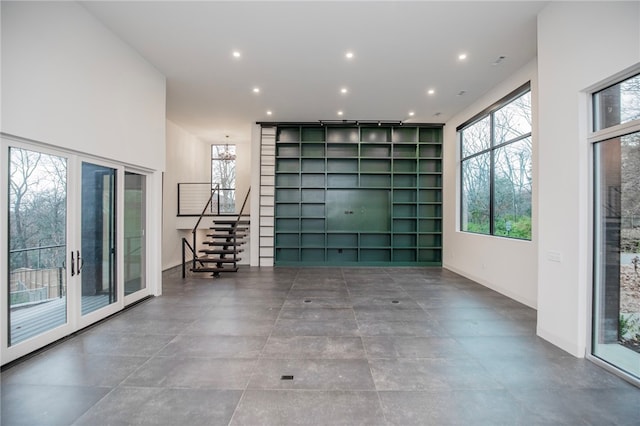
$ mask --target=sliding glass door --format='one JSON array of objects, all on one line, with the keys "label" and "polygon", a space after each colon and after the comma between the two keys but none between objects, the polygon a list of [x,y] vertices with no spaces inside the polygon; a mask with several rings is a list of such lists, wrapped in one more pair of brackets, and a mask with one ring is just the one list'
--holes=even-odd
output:
[{"label": "sliding glass door", "polygon": [[640,73],[593,94],[594,133],[591,138],[594,149],[594,271],[592,338],[592,356],[626,373],[636,381],[640,381]]},{"label": "sliding glass door", "polygon": [[0,273],[3,288],[0,292],[1,340],[0,360],[3,364],[44,346],[123,309],[126,304],[134,302],[150,294],[146,278],[146,216],[147,179],[144,174],[125,170],[124,166],[51,149],[23,141],[2,137],[0,191],[0,198],[8,201],[0,215]]},{"label": "sliding glass door", "polygon": [[68,323],[67,307],[68,303],[67,280],[67,200],[68,160],[64,157],[19,147],[10,147],[8,151],[8,328],[8,345],[12,346],[24,341],[49,332]]},{"label": "sliding glass door", "polygon": [[81,307],[82,315],[86,315],[107,306],[117,302],[118,298],[116,284],[116,169],[82,161],[81,180],[81,250],[76,252],[76,262],[79,262],[76,272],[81,278]]}]

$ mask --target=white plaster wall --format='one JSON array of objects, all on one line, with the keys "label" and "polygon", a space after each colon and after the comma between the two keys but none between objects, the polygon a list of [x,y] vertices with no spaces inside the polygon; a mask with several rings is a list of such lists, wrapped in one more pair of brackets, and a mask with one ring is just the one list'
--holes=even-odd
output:
[{"label": "white plaster wall", "polygon": [[537,247],[536,182],[538,174],[536,156],[537,137],[535,115],[532,132],[533,144],[533,160],[532,241],[526,241],[459,232],[460,211],[459,186],[459,144],[455,128],[528,81],[532,83],[532,107],[535,112],[536,105],[536,64],[534,60],[484,96],[477,102],[448,121],[445,126],[443,150],[443,238],[443,266],[527,305],[535,308],[537,303]]},{"label": "white plaster wall", "polygon": [[164,175],[163,194],[163,232],[162,255],[162,266],[164,270],[181,264],[181,240],[184,236],[191,242],[191,232],[181,228],[177,214],[177,183],[209,182],[211,178],[210,165],[210,145],[200,140],[171,121],[167,120],[166,125],[166,152],[167,160],[166,171]]},{"label": "white plaster wall", "polygon": [[[539,128],[539,190],[538,334],[575,356],[584,357],[588,335],[588,302],[591,285],[591,210],[591,149],[587,141],[589,104],[586,89],[635,64],[640,61],[640,2],[552,2],[539,14],[538,25]],[[550,251],[561,254],[561,263],[547,259]]]},{"label": "white plaster wall", "polygon": [[154,170],[163,170],[165,158],[165,78],[133,49],[112,33],[76,2],[2,2],[2,132]]}]

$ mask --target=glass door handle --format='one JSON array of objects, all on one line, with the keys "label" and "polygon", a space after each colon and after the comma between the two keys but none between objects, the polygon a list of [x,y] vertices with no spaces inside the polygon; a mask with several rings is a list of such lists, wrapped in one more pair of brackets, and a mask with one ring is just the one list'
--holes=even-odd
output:
[{"label": "glass door handle", "polygon": [[72,277],[75,276],[75,266],[74,253],[75,252],[71,251],[71,275]]},{"label": "glass door handle", "polygon": [[80,252],[78,251],[76,251],[77,255],[77,260],[76,258],[77,266],[77,274],[80,274],[82,267],[83,269],[84,261],[85,260],[80,257]]}]

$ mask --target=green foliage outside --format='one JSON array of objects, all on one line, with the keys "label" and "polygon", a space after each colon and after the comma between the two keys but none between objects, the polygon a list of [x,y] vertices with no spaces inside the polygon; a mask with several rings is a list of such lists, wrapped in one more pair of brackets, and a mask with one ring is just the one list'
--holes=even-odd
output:
[{"label": "green foliage outside", "polygon": [[[512,238],[531,240],[531,216],[520,216],[516,218],[507,216],[497,219],[494,228],[494,234],[500,236],[506,236]],[[509,224],[511,229],[507,230],[508,224]]]}]

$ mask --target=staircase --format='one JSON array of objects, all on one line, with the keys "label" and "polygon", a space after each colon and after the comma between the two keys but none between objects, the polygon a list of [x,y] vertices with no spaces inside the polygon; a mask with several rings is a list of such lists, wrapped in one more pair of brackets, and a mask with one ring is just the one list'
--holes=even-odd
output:
[{"label": "staircase", "polygon": [[209,247],[198,251],[201,255],[197,256],[197,260],[191,271],[197,273],[212,273],[214,277],[218,277],[220,273],[231,272],[236,272],[238,268],[237,264],[241,259],[238,255],[245,250],[241,247],[246,243],[245,238],[247,234],[249,225],[249,220],[241,220],[241,215],[237,219],[232,220],[224,219],[214,219],[213,225],[210,229],[211,233],[207,234],[208,239],[202,243]]},{"label": "staircase", "polygon": [[[195,250],[198,246],[197,237],[198,227],[211,203],[214,195],[219,194],[219,188],[215,188],[212,193],[196,224],[192,230],[192,245],[186,238],[182,238],[182,278],[186,277],[187,264],[191,263],[190,271],[194,273],[210,273],[215,277],[219,277],[221,273],[238,272],[238,263],[241,259],[238,255],[245,250],[242,247],[246,242],[250,221],[245,219],[248,215],[243,214],[249,197],[250,189],[247,193],[239,214],[221,215],[219,209],[207,234],[207,240],[201,243],[207,248]],[[186,260],[187,248],[193,257],[190,261]]]}]

